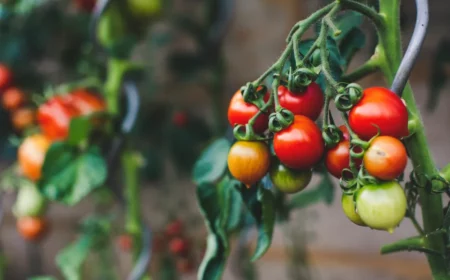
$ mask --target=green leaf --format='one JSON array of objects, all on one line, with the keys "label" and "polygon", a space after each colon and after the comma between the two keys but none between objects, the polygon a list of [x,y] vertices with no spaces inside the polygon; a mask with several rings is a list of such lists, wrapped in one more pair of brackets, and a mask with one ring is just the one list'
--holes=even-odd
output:
[{"label": "green leaf", "polygon": [[448,230],[450,227],[450,208],[448,208],[445,214],[443,222],[443,228]]},{"label": "green leaf", "polygon": [[47,153],[42,170],[42,179],[38,182],[38,186],[43,195],[50,200],[60,202],[69,205],[75,205],[92,191],[102,186],[106,179],[107,173],[107,169],[106,164],[97,147],[91,147],[86,151],[81,153],[76,149],[66,143],[58,142],[53,144]]},{"label": "green leaf", "polygon": [[450,52],[448,51],[450,48],[450,40],[446,40],[440,42],[438,46],[433,59],[429,81],[429,93],[427,103],[427,110],[432,111],[436,108],[443,89],[446,83],[448,78],[446,74],[445,65],[450,63]]},{"label": "green leaf", "polygon": [[83,279],[82,274],[82,267],[90,251],[93,241],[93,237],[88,235],[83,235],[74,243],[63,249],[56,257],[56,262],[62,273],[67,280],[79,280]]},{"label": "green leaf", "polygon": [[[333,21],[335,25],[341,32],[338,36],[333,36],[336,41],[340,41],[344,39],[348,34],[352,32],[353,29],[358,28],[360,27],[363,22],[364,18],[363,15],[357,12],[353,11],[346,11],[346,12],[338,15]],[[330,35],[333,35],[332,32],[330,29]]]},{"label": "green leaf", "polygon": [[334,195],[334,190],[333,183],[329,175],[323,172],[323,176],[321,181],[315,188],[306,190],[301,192],[293,197],[290,201],[288,207],[291,209],[305,208],[314,204],[324,201],[326,204],[331,205],[333,201]]},{"label": "green leaf", "polygon": [[220,192],[222,193],[221,198],[222,215],[221,219],[223,228],[225,229],[227,233],[231,233],[235,231],[239,228],[243,214],[243,202],[240,194],[235,186],[239,185],[241,183],[233,179],[226,178],[219,189]]},{"label": "green leaf", "polygon": [[353,28],[343,37],[339,44],[339,48],[342,58],[342,62],[345,68],[349,65],[355,53],[356,53],[365,46],[366,42],[366,36],[361,29],[357,28]]},{"label": "green leaf", "polygon": [[231,144],[228,140],[224,138],[220,138],[212,143],[202,154],[195,164],[193,170],[193,179],[196,184],[213,183],[223,176],[226,170],[227,166],[227,160],[228,152],[230,148]]},{"label": "green leaf", "polygon": [[69,135],[67,141],[70,145],[74,145],[75,146],[79,144],[88,138],[90,134],[92,127],[91,119],[90,118],[86,116],[82,116],[82,117],[73,118],[70,123],[69,131]]},{"label": "green leaf", "polygon": [[253,186],[248,188],[241,184],[240,189],[242,199],[247,208],[255,220],[258,231],[258,236],[256,248],[251,260],[255,261],[264,255],[271,245],[273,231],[275,224],[275,200],[271,191],[266,189],[261,186]]},{"label": "green leaf", "polygon": [[197,191],[197,197],[200,209],[205,219],[205,222],[209,232],[207,240],[207,249],[205,255],[198,271],[198,280],[220,280],[222,277],[228,255],[228,240],[224,231],[220,226],[221,224],[221,209],[219,201],[219,195],[218,188],[212,184],[205,183],[198,186]]}]

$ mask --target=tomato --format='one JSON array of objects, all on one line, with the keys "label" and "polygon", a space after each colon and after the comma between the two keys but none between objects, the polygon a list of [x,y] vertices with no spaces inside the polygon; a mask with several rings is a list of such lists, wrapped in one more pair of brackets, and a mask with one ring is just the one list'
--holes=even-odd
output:
[{"label": "tomato", "polygon": [[0,90],[4,90],[10,85],[12,80],[12,76],[13,76],[8,66],[4,65],[5,64],[0,64]]},{"label": "tomato", "polygon": [[194,265],[192,261],[188,258],[181,258],[176,260],[176,268],[179,273],[190,273],[194,271]]},{"label": "tomato", "polygon": [[64,98],[65,97],[57,96],[50,99],[39,107],[37,115],[37,120],[42,131],[49,139],[54,140],[63,140],[68,137],[70,123],[72,118],[78,115],[78,111],[72,107],[68,106]]},{"label": "tomato", "polygon": [[[259,112],[258,107],[253,104],[247,103],[244,100],[240,90],[238,90],[231,99],[228,110],[228,119],[231,126],[239,125],[243,125],[247,124],[252,117]],[[261,114],[256,120],[253,127],[256,133],[260,133],[264,132],[268,127],[268,114]]]},{"label": "tomato", "polygon": [[88,12],[92,12],[96,4],[96,0],[75,0],[75,3],[78,9]]},{"label": "tomato", "polygon": [[405,169],[407,164],[407,152],[402,142],[394,137],[386,136],[379,136],[373,140],[364,155],[363,162],[364,160],[364,165],[369,174],[381,180],[393,180],[401,175]]},{"label": "tomato", "polygon": [[162,5],[161,0],[128,0],[128,5],[133,15],[137,17],[147,17],[154,16],[160,14],[160,13],[162,9]]},{"label": "tomato", "polygon": [[133,241],[132,237],[128,234],[123,234],[119,236],[117,241],[120,249],[125,252],[129,252],[132,250],[133,246]]},{"label": "tomato", "polygon": [[326,152],[325,161],[325,165],[328,171],[332,175],[337,178],[341,178],[343,170],[350,167],[350,142],[347,140],[343,140],[337,144],[337,145],[330,149]]},{"label": "tomato", "polygon": [[183,232],[183,230],[184,226],[182,221],[180,220],[175,220],[167,225],[165,230],[165,234],[170,237],[175,237],[180,236]]},{"label": "tomato", "polygon": [[36,114],[34,110],[30,108],[20,108],[12,112],[11,119],[14,128],[19,132],[20,132],[31,126],[35,124],[36,116]]},{"label": "tomato", "polygon": [[16,201],[12,209],[13,214],[18,218],[21,217],[34,217],[41,216],[45,212],[47,207],[47,203],[46,199],[42,196],[37,187],[32,184],[22,186],[19,190]]},{"label": "tomato", "polygon": [[349,124],[353,131],[360,137],[365,140],[369,140],[377,134],[379,128],[381,135],[391,136],[393,137],[400,138],[408,135],[408,112],[406,107],[402,100],[394,93],[388,89],[380,87],[374,87],[364,90],[361,100],[349,111]]},{"label": "tomato", "polygon": [[280,86],[278,89],[278,94],[280,105],[285,108],[291,111],[295,115],[303,115],[315,121],[319,116],[322,110],[324,103],[324,96],[320,88],[316,83],[312,82],[305,90],[304,92],[296,93],[291,92],[288,88],[284,86]]},{"label": "tomato", "polygon": [[407,201],[405,193],[400,184],[395,181],[390,181],[379,184],[375,184],[367,185],[360,189],[356,194],[356,206],[357,212],[366,225],[373,229],[385,230],[391,233],[393,232],[395,227],[402,221],[406,213]]},{"label": "tomato", "polygon": [[41,176],[41,169],[44,162],[45,157],[46,153],[52,143],[44,136],[40,134],[34,134],[36,135],[29,136],[25,139],[18,149],[18,162],[22,172],[24,176],[33,181],[39,180]]},{"label": "tomato", "polygon": [[342,133],[342,140],[346,140],[350,141],[351,139],[350,140],[350,135],[348,130],[346,126],[345,125],[341,125],[340,127],[339,125],[339,128]]},{"label": "tomato", "polygon": [[298,192],[302,190],[310,183],[312,176],[312,170],[293,170],[288,168],[282,164],[274,164],[270,171],[271,180],[275,187],[277,187],[281,192],[288,193],[294,193]]},{"label": "tomato", "polygon": [[11,87],[6,90],[3,94],[1,98],[2,98],[2,104],[5,109],[9,111],[15,110],[19,108],[25,101],[26,97],[23,91],[17,88],[13,87]]},{"label": "tomato", "polygon": [[172,121],[175,126],[180,127],[180,128],[185,127],[188,122],[188,117],[186,113],[182,112],[176,112],[173,116]]},{"label": "tomato", "polygon": [[106,109],[106,105],[103,99],[97,95],[88,91],[84,89],[78,89],[63,97],[68,106],[70,106],[81,115],[89,115],[93,113],[105,111]]},{"label": "tomato", "polygon": [[264,142],[248,141],[238,141],[230,149],[228,157],[228,167],[232,175],[238,180],[245,184],[249,187],[263,178],[266,174],[270,166],[270,153],[268,147]]},{"label": "tomato", "polygon": [[355,210],[356,210],[356,208],[353,197],[354,196],[350,195],[343,194],[341,199],[342,207],[343,210],[348,219],[354,223],[361,226],[366,226],[359,215]]},{"label": "tomato", "polygon": [[45,233],[47,229],[47,223],[44,218],[40,217],[21,217],[17,219],[17,221],[16,226],[18,231],[23,238],[29,241],[36,241],[42,237]]},{"label": "tomato", "polygon": [[172,254],[177,255],[184,255],[188,252],[189,248],[189,244],[188,243],[185,239],[181,238],[178,237],[171,240],[169,244],[169,249]]},{"label": "tomato", "polygon": [[321,132],[314,122],[305,116],[296,115],[293,122],[288,128],[274,134],[273,145],[275,153],[281,162],[289,168],[306,170],[310,169],[320,161],[324,152],[324,143]]}]

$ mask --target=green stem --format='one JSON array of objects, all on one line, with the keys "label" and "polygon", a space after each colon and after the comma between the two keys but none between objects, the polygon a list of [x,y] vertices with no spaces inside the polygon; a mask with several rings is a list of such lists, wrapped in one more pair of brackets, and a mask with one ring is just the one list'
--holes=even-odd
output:
[{"label": "green stem", "polygon": [[416,251],[425,253],[428,255],[432,255],[443,259],[443,253],[429,249],[427,242],[429,238],[421,236],[417,237],[413,237],[398,241],[391,244],[386,245],[381,248],[381,254],[387,254],[404,251]]},{"label": "green stem", "polygon": [[[400,4],[399,0],[380,0],[380,14],[384,21],[384,28],[379,29],[379,44],[377,47],[378,54],[382,60],[380,67],[389,83],[392,83],[395,73],[399,66],[401,61],[402,55],[399,18],[400,13]],[[437,168],[429,150],[424,128],[414,97],[411,86],[408,84],[403,93],[403,97],[407,105],[410,112],[410,118],[418,120],[415,133],[411,136],[404,140],[416,173],[423,174],[430,178],[438,174]],[[419,193],[422,211],[424,231],[428,233],[435,231],[441,227],[443,222],[443,207],[441,194],[433,194],[429,193],[423,188],[419,188]],[[434,279],[448,279],[448,273],[445,260],[442,256],[438,256],[433,254],[427,254],[428,260]],[[429,249],[443,255],[445,251],[444,234],[438,234],[429,237],[428,244]],[[425,185],[425,181],[420,183]]]},{"label": "green stem", "polygon": [[139,166],[139,161],[135,153],[129,150],[128,150],[123,153],[122,158],[122,164],[124,172],[126,189],[125,190],[125,195],[127,203],[126,216],[126,222],[125,227],[127,232],[132,235],[133,239],[133,257],[136,262],[140,252],[142,240],[142,229],[140,209],[140,191],[138,178]]},{"label": "green stem", "polygon": [[378,29],[381,29],[384,23],[382,17],[382,15],[380,15],[373,9],[365,5],[355,1],[351,0],[340,0],[344,7],[358,12],[364,15],[370,19]]},{"label": "green stem", "polygon": [[379,70],[380,66],[379,65],[378,56],[374,55],[374,56],[352,72],[342,76],[340,81],[347,83],[351,83],[359,80]]}]

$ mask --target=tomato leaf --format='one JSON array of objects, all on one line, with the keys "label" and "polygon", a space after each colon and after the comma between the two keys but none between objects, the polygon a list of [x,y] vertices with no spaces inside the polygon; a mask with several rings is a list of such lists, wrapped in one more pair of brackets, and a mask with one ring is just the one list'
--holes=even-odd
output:
[{"label": "tomato leaf", "polygon": [[354,28],[348,31],[348,32],[342,39],[339,43],[339,48],[342,59],[342,63],[345,68],[349,65],[354,55],[361,49],[365,46],[366,42],[366,36],[360,28]]},{"label": "tomato leaf", "polygon": [[446,211],[443,222],[443,228],[448,230],[450,227],[450,209],[449,207]]},{"label": "tomato leaf", "polygon": [[79,280],[83,279],[82,274],[82,267],[90,251],[91,247],[93,243],[93,237],[88,235],[83,235],[75,242],[62,250],[56,257],[56,262],[62,273],[67,280]]},{"label": "tomato leaf", "polygon": [[446,40],[440,42],[438,46],[433,59],[429,81],[428,85],[429,89],[429,93],[427,103],[427,111],[433,111],[437,105],[442,92],[442,90],[447,82],[448,78],[446,74],[445,66],[450,63],[450,52],[448,51],[450,47],[450,40]]},{"label": "tomato leaf", "polygon": [[224,271],[226,260],[228,256],[228,240],[225,232],[221,225],[221,214],[222,210],[220,206],[218,188],[210,183],[205,183],[198,186],[197,191],[197,197],[200,209],[204,217],[207,228],[209,232],[207,239],[207,247],[205,255],[198,271],[198,280],[220,280]]},{"label": "tomato leaf", "polygon": [[255,261],[264,255],[271,245],[273,231],[275,224],[275,202],[274,197],[271,191],[266,189],[261,186],[253,186],[250,188],[245,187],[244,185],[240,184],[239,189],[241,193],[242,199],[248,210],[252,215],[256,223],[258,230],[258,236],[256,248],[251,260]]},{"label": "tomato leaf", "polygon": [[84,152],[80,152],[68,144],[62,142],[58,142],[53,144],[47,153],[42,170],[42,179],[37,183],[40,190],[47,199],[60,202],[69,205],[75,205],[92,191],[102,186],[106,179],[107,173],[107,169],[106,164],[100,153],[99,149],[95,147],[90,148]]},{"label": "tomato leaf", "polygon": [[231,144],[228,140],[224,138],[220,138],[209,145],[209,147],[202,153],[200,157],[195,164],[193,170],[193,179],[196,184],[213,183],[223,176],[226,170],[227,166],[227,160],[228,152],[230,148]]},{"label": "tomato leaf", "polygon": [[72,119],[70,123],[69,131],[69,135],[67,141],[70,145],[72,145],[76,146],[89,137],[92,127],[91,120],[89,117],[83,116],[81,117],[77,117]]}]

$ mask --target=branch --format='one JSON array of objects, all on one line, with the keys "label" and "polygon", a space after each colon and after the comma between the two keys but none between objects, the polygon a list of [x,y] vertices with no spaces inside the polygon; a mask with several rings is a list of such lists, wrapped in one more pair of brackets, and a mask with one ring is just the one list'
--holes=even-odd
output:
[{"label": "branch", "polygon": [[378,60],[373,55],[372,58],[367,61],[352,72],[344,75],[341,78],[342,82],[351,83],[359,80],[367,76],[376,72],[380,69]]},{"label": "branch", "polygon": [[405,239],[386,245],[381,248],[381,254],[387,254],[404,251],[415,251],[433,255],[444,257],[442,253],[439,252],[432,249],[428,248],[427,243],[427,237],[417,236],[419,237],[413,237]]}]

